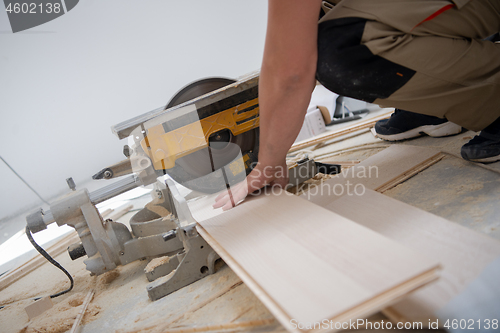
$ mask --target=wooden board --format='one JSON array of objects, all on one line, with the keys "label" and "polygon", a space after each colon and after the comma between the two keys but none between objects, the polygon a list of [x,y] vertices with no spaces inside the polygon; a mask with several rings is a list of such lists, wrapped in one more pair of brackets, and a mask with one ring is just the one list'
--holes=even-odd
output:
[{"label": "wooden board", "polygon": [[443,268],[440,279],[436,282],[421,289],[394,305],[387,314],[403,320],[427,322],[435,319],[435,312],[443,307],[453,298],[462,292],[468,284],[478,277],[483,269],[496,258],[500,257],[500,242],[437,216],[368,189],[363,196],[344,196],[324,207],[369,228],[422,254],[437,260],[442,264]]},{"label": "wooden board", "polygon": [[371,117],[367,119],[360,120],[351,125],[342,128],[338,130],[332,131],[328,131],[321,134],[312,138],[294,143],[288,152],[294,152],[329,140],[364,129],[374,126],[377,121],[389,118],[393,111],[391,110],[383,113],[374,117]]},{"label": "wooden board", "polygon": [[354,195],[361,194],[365,188],[381,192],[385,191],[393,187],[440,160],[443,156],[438,150],[430,148],[405,145],[393,145],[366,159],[360,163],[327,180],[320,186],[311,189],[303,194],[302,197],[320,206],[324,206],[336,198],[345,195]]},{"label": "wooden board", "polygon": [[[342,322],[353,318],[364,317],[379,310],[422,285],[436,278],[438,263],[347,219],[283,191],[276,194],[263,195],[248,199],[235,208],[217,216],[204,220],[197,216],[200,225],[199,232],[281,323],[290,332],[306,332],[290,323],[319,323],[324,319]],[[310,332],[321,332],[330,330],[317,327]]]}]

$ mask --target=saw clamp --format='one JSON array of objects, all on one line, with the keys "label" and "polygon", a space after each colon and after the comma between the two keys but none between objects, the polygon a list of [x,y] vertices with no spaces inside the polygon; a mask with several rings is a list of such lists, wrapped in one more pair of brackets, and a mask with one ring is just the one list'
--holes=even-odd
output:
[{"label": "saw clamp", "polygon": [[117,267],[141,259],[162,256],[169,256],[169,261],[145,273],[151,283],[146,287],[151,300],[156,300],[215,272],[215,262],[220,258],[196,231],[196,223],[192,217],[185,199],[180,195],[171,179],[167,177],[165,184],[158,180],[151,194],[161,196],[167,209],[172,212],[170,215],[142,223],[131,223],[132,234],[124,224],[108,220],[103,220],[95,205],[114,193],[122,193],[123,187],[114,185],[90,194],[86,189],[71,192],[51,205],[50,210],[45,212],[41,209],[27,216],[27,223],[33,233],[46,229],[47,225],[56,222],[59,226],[66,225],[75,228],[82,242],[69,246],[68,251],[72,260],[88,255],[84,261],[87,270],[93,275],[100,275]]}]

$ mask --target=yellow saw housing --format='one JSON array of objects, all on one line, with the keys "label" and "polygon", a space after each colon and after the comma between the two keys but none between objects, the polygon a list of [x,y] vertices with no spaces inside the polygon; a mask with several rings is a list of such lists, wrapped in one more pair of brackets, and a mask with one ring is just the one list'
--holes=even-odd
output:
[{"label": "yellow saw housing", "polygon": [[189,124],[167,132],[162,124],[157,125],[147,129],[147,134],[140,143],[143,149],[149,156],[156,170],[166,170],[174,167],[177,159],[207,147],[210,137],[227,129],[235,136],[259,127],[259,113],[258,98],[253,99],[237,105]]}]

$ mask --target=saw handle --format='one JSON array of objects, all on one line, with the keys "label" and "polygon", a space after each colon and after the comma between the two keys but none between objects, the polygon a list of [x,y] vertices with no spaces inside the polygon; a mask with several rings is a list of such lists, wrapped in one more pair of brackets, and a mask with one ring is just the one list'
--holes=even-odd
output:
[{"label": "saw handle", "polygon": [[328,164],[319,162],[315,162],[315,163],[317,170],[315,170],[319,173],[326,174],[334,175],[332,174],[339,174],[341,171],[341,165],[335,164]]}]

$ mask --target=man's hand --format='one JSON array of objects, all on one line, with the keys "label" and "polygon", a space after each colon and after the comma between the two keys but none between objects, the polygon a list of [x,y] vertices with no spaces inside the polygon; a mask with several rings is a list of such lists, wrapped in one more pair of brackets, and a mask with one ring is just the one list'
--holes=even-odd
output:
[{"label": "man's hand", "polygon": [[218,208],[222,207],[224,211],[232,208],[245,199],[247,195],[259,190],[266,186],[279,186],[284,188],[288,182],[288,169],[285,161],[276,165],[266,164],[259,162],[256,166],[243,182],[231,187],[228,191],[223,193],[217,197],[213,208]]}]

